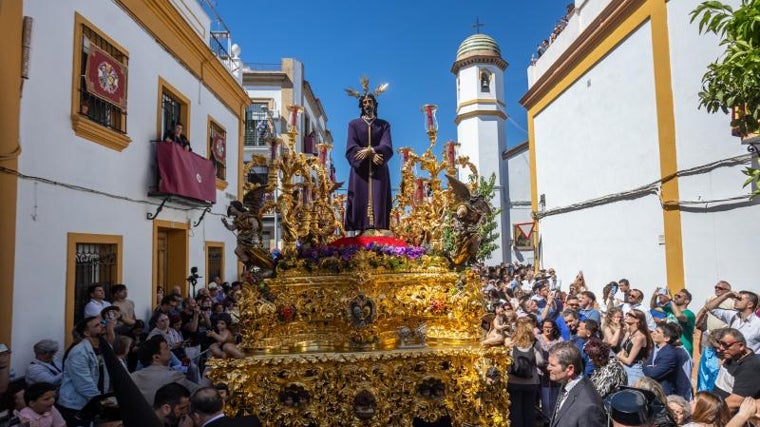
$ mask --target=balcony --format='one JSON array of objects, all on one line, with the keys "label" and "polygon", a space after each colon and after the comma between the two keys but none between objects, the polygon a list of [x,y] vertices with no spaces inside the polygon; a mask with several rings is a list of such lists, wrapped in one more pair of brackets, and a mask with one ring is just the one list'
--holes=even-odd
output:
[{"label": "balcony", "polygon": [[212,161],[192,152],[184,150],[180,145],[172,142],[154,141],[156,157],[155,165],[157,184],[148,190],[148,197],[164,198],[155,215],[148,214],[148,219],[154,219],[162,209],[165,203],[170,201],[185,206],[202,208],[207,208],[216,203],[216,180],[214,166]]}]

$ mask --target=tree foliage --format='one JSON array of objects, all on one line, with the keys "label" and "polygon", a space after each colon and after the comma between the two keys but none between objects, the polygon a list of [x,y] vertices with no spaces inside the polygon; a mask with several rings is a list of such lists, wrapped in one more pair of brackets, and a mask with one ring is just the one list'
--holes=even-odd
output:
[{"label": "tree foliage", "polygon": [[[699,21],[699,33],[713,33],[721,39],[720,45],[725,47],[725,51],[719,59],[709,65],[702,79],[702,89],[699,93],[700,108],[704,107],[710,114],[720,110],[727,114],[732,107],[743,112],[741,116],[732,120],[731,125],[737,127],[742,134],[746,135],[758,131],[760,116],[760,0],[742,0],[740,6],[735,9],[719,1],[710,0],[702,3],[691,13],[691,22]],[[760,175],[756,169],[748,168],[743,172],[749,177],[745,184],[760,183]],[[760,196],[760,189],[754,191],[751,197]]]},{"label": "tree foliage", "polygon": [[496,176],[493,172],[487,180],[481,175],[477,193],[483,196],[488,202],[491,209],[491,214],[487,216],[480,229],[481,237],[481,243],[476,256],[477,262],[483,262],[490,256],[493,251],[499,248],[498,240],[500,236],[497,230],[497,219],[500,215],[503,209],[496,209],[493,204],[494,190],[496,180]]}]

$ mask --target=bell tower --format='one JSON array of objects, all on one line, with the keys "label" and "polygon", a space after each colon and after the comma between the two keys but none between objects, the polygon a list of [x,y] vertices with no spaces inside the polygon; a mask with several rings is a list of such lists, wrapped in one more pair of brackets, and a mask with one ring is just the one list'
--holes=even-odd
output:
[{"label": "bell tower", "polygon": [[[493,173],[496,177],[492,205],[503,211],[496,217],[499,248],[492,253],[487,263],[494,264],[509,260],[511,227],[509,217],[507,172],[507,163],[500,158],[507,146],[506,123],[507,116],[504,99],[504,72],[509,64],[501,57],[500,48],[494,39],[487,35],[478,33],[467,38],[460,44],[451,72],[456,75],[457,108],[455,121],[460,145],[459,154],[468,156],[482,177],[488,180]],[[460,180],[468,182],[468,170],[460,169]]]}]

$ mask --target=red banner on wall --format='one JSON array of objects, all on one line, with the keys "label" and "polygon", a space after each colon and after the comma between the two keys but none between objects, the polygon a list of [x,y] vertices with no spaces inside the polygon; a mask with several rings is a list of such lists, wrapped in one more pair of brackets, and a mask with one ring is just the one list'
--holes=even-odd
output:
[{"label": "red banner on wall", "polygon": [[90,41],[85,74],[86,89],[89,93],[117,106],[122,109],[126,109],[127,67],[91,42]]},{"label": "red banner on wall", "polygon": [[167,142],[156,142],[156,151],[160,177],[159,188],[159,193],[173,194],[213,204],[216,200],[215,170],[213,162],[192,152],[184,150],[179,143]]}]

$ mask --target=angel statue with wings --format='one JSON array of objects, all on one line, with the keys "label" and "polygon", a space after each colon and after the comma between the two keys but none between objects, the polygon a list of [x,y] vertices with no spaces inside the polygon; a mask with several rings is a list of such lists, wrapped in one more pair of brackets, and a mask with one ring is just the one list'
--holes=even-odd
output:
[{"label": "angel statue with wings", "polygon": [[482,195],[473,194],[467,185],[450,175],[446,175],[455,198],[454,224],[455,246],[455,252],[451,258],[452,264],[457,265],[475,261],[482,237],[480,232],[481,226],[492,212],[488,203]]},{"label": "angel statue with wings", "polygon": [[232,219],[232,224],[223,216],[222,221],[225,227],[232,232],[237,231],[237,246],[234,252],[249,272],[253,266],[268,270],[273,269],[274,265],[269,253],[263,248],[262,239],[262,231],[263,227],[261,218],[266,190],[266,186],[260,186],[247,192],[242,203],[236,200],[230,203],[226,215]]}]

